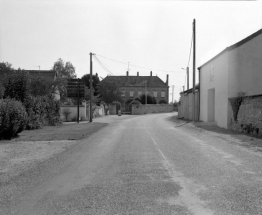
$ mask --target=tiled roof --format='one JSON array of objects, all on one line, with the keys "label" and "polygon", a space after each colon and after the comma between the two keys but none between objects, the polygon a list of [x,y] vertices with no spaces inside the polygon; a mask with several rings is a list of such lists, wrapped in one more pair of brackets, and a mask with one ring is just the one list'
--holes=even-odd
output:
[{"label": "tiled roof", "polygon": [[166,87],[167,85],[157,76],[108,76],[102,80],[101,83],[102,83],[105,81],[111,81],[115,83],[120,87],[131,86],[145,86],[145,81],[147,81],[147,86],[150,87]]},{"label": "tiled roof", "polygon": [[[22,70],[20,71],[28,72],[30,75],[35,76],[40,75],[40,76],[52,79],[56,78],[55,77],[55,71],[49,70]],[[2,81],[4,77],[8,75],[8,74],[12,72],[10,71],[8,72],[0,70],[0,82]],[[13,72],[19,71],[17,70],[13,70]]]},{"label": "tiled roof", "polygon": [[56,75],[55,71],[51,70],[23,70],[29,73],[30,75],[35,76],[41,76],[47,78],[54,79],[55,77],[55,73]]},{"label": "tiled roof", "polygon": [[261,29],[256,32],[252,34],[240,41],[235,44],[232,45],[226,48],[219,53],[215,56],[199,67],[197,68],[199,69],[208,63],[216,58],[222,54],[227,51],[230,51],[246,43],[256,37],[262,33],[262,29]]}]

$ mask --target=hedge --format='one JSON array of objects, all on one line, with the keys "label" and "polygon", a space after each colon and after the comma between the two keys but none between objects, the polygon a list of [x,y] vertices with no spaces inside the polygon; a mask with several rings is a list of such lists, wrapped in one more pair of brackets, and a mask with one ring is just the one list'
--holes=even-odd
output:
[{"label": "hedge", "polygon": [[0,100],[0,139],[10,139],[13,137],[17,136],[18,133],[22,132],[25,128],[27,121],[27,114],[25,109],[21,102],[13,99],[4,99]]}]

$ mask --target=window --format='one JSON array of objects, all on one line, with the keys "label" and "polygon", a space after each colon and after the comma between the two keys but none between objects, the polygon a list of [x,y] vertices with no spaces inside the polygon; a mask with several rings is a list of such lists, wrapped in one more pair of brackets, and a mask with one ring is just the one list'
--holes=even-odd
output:
[{"label": "window", "polygon": [[165,92],[163,91],[162,90],[161,95],[162,98],[165,97]]},{"label": "window", "polygon": [[156,97],[157,97],[157,91],[155,91],[154,93],[153,91],[153,96]]},{"label": "window", "polygon": [[142,95],[142,91],[138,91],[138,96],[141,96]]},{"label": "window", "polygon": [[125,97],[125,90],[123,90],[121,96],[124,97]]},{"label": "window", "polygon": [[213,82],[214,80],[214,68],[212,65],[210,68],[210,82]]},{"label": "window", "polygon": [[134,92],[132,91],[130,91],[130,97],[134,97]]}]

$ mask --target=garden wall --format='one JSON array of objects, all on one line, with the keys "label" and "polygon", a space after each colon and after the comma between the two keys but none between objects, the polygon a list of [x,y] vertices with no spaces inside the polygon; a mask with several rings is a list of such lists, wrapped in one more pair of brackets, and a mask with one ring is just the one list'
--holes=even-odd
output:
[{"label": "garden wall", "polygon": [[173,112],[173,105],[163,104],[155,104],[139,105],[133,104],[131,108],[131,114],[134,115],[139,115],[149,113],[162,113]]},{"label": "garden wall", "polygon": [[[262,97],[261,95],[259,96],[236,98],[230,99],[230,100],[229,104],[231,108],[229,114],[230,115],[229,124],[231,129],[241,132],[251,134],[259,136],[262,136]],[[235,102],[232,101],[237,101]]]},{"label": "garden wall", "polygon": [[[61,106],[60,111],[60,118],[62,121],[76,121],[77,117],[77,105],[72,105],[68,106]],[[85,120],[87,119],[86,110],[86,105],[84,102],[83,104],[79,106],[79,114],[80,120]],[[64,110],[69,110],[70,114],[68,115],[67,120],[66,119],[65,115],[63,114],[64,112]]]}]

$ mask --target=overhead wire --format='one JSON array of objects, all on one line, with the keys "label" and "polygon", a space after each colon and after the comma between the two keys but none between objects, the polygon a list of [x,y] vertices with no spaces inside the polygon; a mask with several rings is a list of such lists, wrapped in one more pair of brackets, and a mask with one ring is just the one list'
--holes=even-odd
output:
[{"label": "overhead wire", "polygon": [[112,72],[99,60],[96,56],[95,54],[94,57],[94,58],[103,69],[111,75],[114,75],[113,72]]},{"label": "overhead wire", "polygon": [[[161,71],[167,73],[181,73],[181,71],[176,71],[178,72],[173,71],[169,71],[160,69],[156,69],[147,67],[144,67],[132,64],[129,64],[130,67],[131,66],[144,69],[152,70],[157,71]],[[98,56],[112,61],[123,64],[128,65],[128,63],[127,63],[120,61],[109,58],[98,54],[95,54]]]}]

